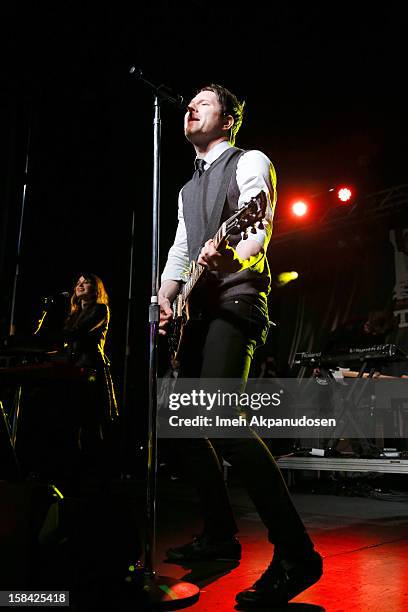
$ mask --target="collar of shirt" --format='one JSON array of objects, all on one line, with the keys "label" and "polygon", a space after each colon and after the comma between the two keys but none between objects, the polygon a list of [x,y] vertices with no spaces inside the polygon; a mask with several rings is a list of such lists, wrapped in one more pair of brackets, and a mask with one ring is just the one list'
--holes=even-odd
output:
[{"label": "collar of shirt", "polygon": [[230,142],[225,140],[219,143],[212,148],[207,154],[204,158],[205,162],[204,170],[207,170],[210,165],[225,151],[231,147]]}]

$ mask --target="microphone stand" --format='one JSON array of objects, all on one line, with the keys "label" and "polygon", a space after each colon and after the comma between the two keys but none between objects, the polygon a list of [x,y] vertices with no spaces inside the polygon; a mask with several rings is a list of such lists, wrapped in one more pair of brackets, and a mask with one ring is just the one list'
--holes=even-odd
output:
[{"label": "microphone stand", "polygon": [[28,131],[25,162],[23,190],[22,196],[18,235],[16,257],[16,262],[13,283],[11,301],[11,307],[9,327],[9,336],[15,335],[16,330],[15,321],[16,297],[20,272],[20,262],[22,242],[22,237],[27,188],[29,161],[29,157],[31,134],[31,127],[29,126]]},{"label": "microphone stand", "polygon": [[48,314],[48,308],[51,302],[52,301],[48,298],[43,298],[43,301],[42,312],[37,324],[37,327],[33,333],[33,335],[38,335],[38,334],[41,329],[45,319]]},{"label": "microphone stand", "polygon": [[135,233],[135,209],[132,213],[131,229],[130,244],[129,269],[129,277],[128,290],[127,307],[126,330],[123,377],[122,390],[122,405],[125,409],[127,403],[128,370],[130,350],[130,334],[131,318],[132,306],[133,284],[134,247]]},{"label": "microphone stand", "polygon": [[159,276],[159,240],[160,196],[160,157],[161,129],[160,102],[166,100],[182,109],[183,103],[183,98],[175,94],[168,88],[162,84],[158,85],[144,78],[142,71],[132,66],[129,72],[151,88],[154,94],[153,147],[153,189],[152,212],[152,260],[151,293],[149,312],[149,401],[147,455],[146,524],[146,530],[144,564],[141,569],[142,574],[143,592],[149,604],[157,606],[185,607],[198,599],[200,590],[196,585],[169,577],[157,575],[154,570],[155,554],[156,520],[157,451],[157,381],[158,359],[158,334],[160,315],[160,308],[158,302]]},{"label": "microphone stand", "polygon": [[[20,273],[20,261],[22,245],[22,239],[26,199],[28,176],[31,133],[31,126],[29,125],[28,129],[26,149],[23,188],[18,232],[16,256],[16,260],[13,283],[12,289],[9,328],[9,337],[16,335],[15,317],[16,307],[16,299],[18,284]],[[12,422],[10,438],[14,454],[17,438],[17,429],[21,411],[22,386],[20,383],[15,392],[11,418]],[[39,324],[38,330],[41,328],[42,320]],[[19,476],[21,477],[20,471],[18,467]],[[46,317],[44,313],[43,319]]]}]

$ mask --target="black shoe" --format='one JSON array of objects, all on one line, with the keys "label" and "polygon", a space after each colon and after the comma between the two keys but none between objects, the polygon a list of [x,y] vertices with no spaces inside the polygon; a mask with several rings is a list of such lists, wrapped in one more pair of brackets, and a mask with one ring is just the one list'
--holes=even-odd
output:
[{"label": "black shoe", "polygon": [[177,561],[205,561],[209,560],[222,561],[233,561],[240,560],[241,556],[241,545],[236,537],[232,537],[226,540],[216,541],[203,535],[195,538],[192,542],[179,547],[171,548],[167,550],[167,559]]},{"label": "black shoe", "polygon": [[310,555],[300,560],[290,562],[285,560],[274,558],[269,566],[259,579],[254,584],[251,588],[244,590],[237,594],[236,599],[237,603],[244,607],[264,607],[276,605],[285,605],[294,597],[318,581],[323,573],[323,561],[321,556],[317,552],[313,551]]}]

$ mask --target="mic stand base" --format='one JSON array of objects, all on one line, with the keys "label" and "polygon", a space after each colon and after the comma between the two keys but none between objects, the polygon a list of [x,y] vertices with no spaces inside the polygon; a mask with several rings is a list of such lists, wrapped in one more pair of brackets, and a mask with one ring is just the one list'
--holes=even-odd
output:
[{"label": "mic stand base", "polygon": [[154,574],[149,574],[145,572],[143,566],[140,562],[136,565],[135,572],[128,579],[136,585],[139,594],[140,592],[142,596],[142,606],[148,610],[153,607],[155,609],[176,609],[188,607],[193,604],[198,600],[200,592],[199,587],[191,583],[181,580],[165,576]]}]

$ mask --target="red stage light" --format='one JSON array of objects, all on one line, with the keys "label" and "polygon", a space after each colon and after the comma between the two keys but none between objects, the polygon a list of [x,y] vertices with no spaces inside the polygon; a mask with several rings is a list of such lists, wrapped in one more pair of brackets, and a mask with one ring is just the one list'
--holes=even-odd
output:
[{"label": "red stage light", "polygon": [[294,215],[300,217],[304,216],[307,212],[308,208],[307,204],[303,201],[297,201],[292,204],[292,211]]},{"label": "red stage light", "polygon": [[337,197],[342,203],[346,203],[350,202],[352,196],[352,192],[350,188],[348,187],[342,187],[337,190]]}]

